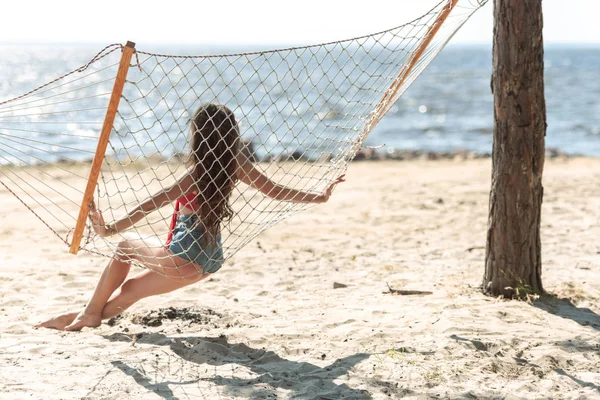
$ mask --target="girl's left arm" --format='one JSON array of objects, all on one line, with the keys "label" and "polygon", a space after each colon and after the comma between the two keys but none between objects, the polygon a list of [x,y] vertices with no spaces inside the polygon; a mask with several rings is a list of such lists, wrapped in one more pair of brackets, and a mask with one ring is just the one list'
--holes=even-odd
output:
[{"label": "girl's left arm", "polygon": [[90,206],[90,217],[94,229],[97,234],[104,237],[112,235],[127,229],[139,222],[148,214],[170,203],[188,192],[194,184],[194,180],[190,172],[188,170],[180,176],[174,184],[157,192],[147,200],[140,204],[126,215],[109,225],[105,225],[101,213],[95,209],[93,202]]}]

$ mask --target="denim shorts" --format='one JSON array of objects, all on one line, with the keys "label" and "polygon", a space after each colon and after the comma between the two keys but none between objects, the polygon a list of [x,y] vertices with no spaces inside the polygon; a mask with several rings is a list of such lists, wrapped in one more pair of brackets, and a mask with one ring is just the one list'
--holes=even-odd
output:
[{"label": "denim shorts", "polygon": [[196,224],[198,217],[195,215],[181,215],[178,216],[171,243],[169,244],[168,249],[175,255],[198,265],[203,269],[204,273],[214,273],[220,269],[224,261],[221,237],[219,232],[216,243],[212,245],[205,245],[208,238],[200,224]]}]

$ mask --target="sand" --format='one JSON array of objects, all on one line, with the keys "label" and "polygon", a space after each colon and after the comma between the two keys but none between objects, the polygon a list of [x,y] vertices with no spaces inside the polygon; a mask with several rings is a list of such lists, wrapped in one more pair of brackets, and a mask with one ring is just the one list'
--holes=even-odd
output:
[{"label": "sand", "polygon": [[[552,295],[530,303],[485,297],[481,292],[491,166],[490,159],[461,161],[356,162],[350,168],[347,182],[338,188],[329,202],[277,224],[238,253],[213,278],[176,292],[142,300],[123,315],[96,328],[76,333],[31,328],[43,318],[84,305],[107,259],[83,253],[73,257],[29,211],[14,212],[18,207],[12,195],[0,187],[0,204],[10,211],[0,214],[0,399],[356,399],[423,398],[464,399],[600,399],[600,184],[600,159],[558,159],[546,161],[542,230],[544,286]],[[388,286],[415,295],[390,294]]]}]

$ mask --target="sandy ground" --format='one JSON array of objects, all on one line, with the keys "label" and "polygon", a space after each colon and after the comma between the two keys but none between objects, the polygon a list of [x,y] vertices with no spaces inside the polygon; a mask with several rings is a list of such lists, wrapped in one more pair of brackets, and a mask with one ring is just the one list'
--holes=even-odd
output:
[{"label": "sandy ground", "polygon": [[[19,206],[8,192],[0,187],[0,202],[6,211],[0,217],[0,398],[13,399],[377,399],[400,398],[493,399],[600,399],[600,184],[600,160],[578,159],[546,161],[542,232],[545,288],[554,295],[531,303],[488,298],[481,293],[491,160],[461,161],[364,162],[351,165],[347,180],[328,202],[276,225],[239,252],[212,279],[173,293],[140,301],[119,319],[75,334],[31,327],[45,317],[83,306],[107,259],[87,254],[72,256],[29,211],[13,212]],[[390,295],[387,284],[396,289],[423,292],[416,295]]]}]

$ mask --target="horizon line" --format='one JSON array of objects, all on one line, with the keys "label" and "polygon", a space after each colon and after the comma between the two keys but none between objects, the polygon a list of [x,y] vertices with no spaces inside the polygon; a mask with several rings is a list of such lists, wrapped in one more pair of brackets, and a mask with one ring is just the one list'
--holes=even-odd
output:
[{"label": "horizon line", "polygon": [[[274,48],[281,47],[298,47],[319,45],[321,43],[297,42],[195,42],[157,41],[147,41],[145,42],[133,40],[137,44],[141,44],[168,46],[187,46],[226,47],[253,46],[269,46]],[[54,41],[0,41],[0,45],[106,45],[109,41],[92,40],[88,41],[64,41],[60,40]],[[600,41],[545,41],[543,45],[564,45],[587,46],[600,46]],[[491,46],[493,41],[464,41],[454,42],[450,41],[446,46]]]}]

